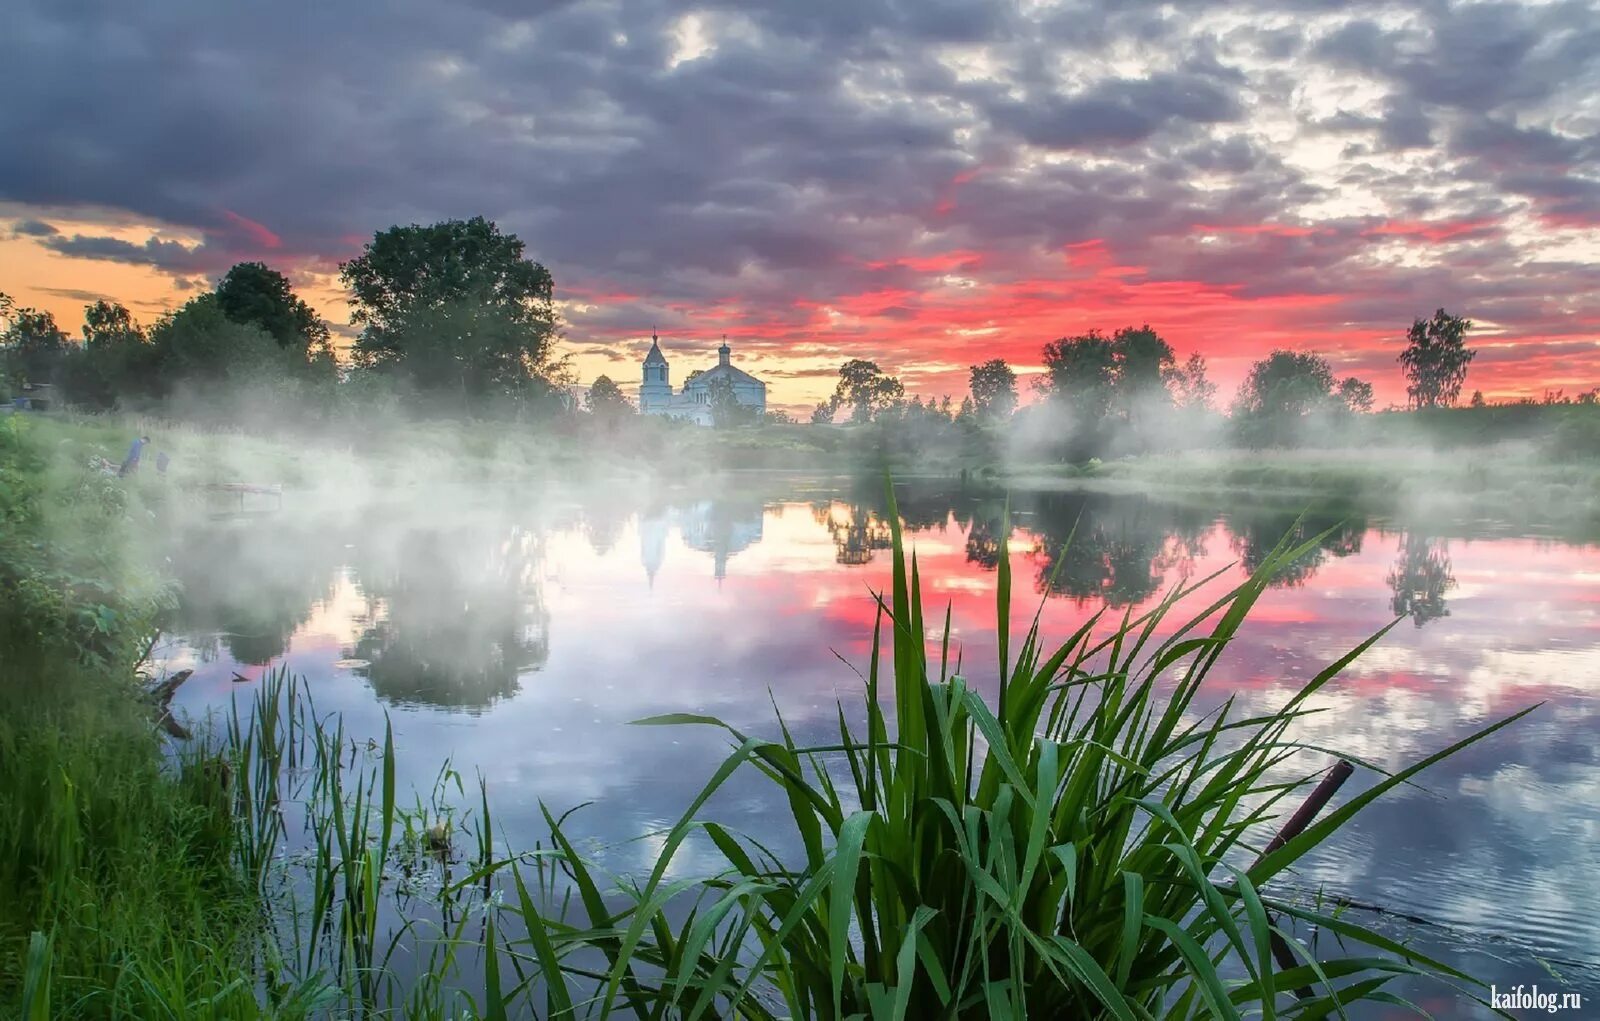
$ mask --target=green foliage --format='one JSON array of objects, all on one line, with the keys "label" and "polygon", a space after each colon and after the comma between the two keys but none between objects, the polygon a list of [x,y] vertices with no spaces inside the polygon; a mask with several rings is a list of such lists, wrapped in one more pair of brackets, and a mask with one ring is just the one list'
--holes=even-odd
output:
[{"label": "green foliage", "polygon": [[829,420],[840,409],[850,408],[852,422],[859,424],[871,421],[880,412],[894,405],[904,398],[904,388],[898,379],[885,373],[875,362],[862,359],[852,359],[841,366],[838,381],[830,402]]},{"label": "green foliage", "polygon": [[1336,383],[1330,364],[1317,354],[1279,349],[1254,364],[1234,403],[1233,413],[1235,434],[1248,445],[1294,444],[1303,440],[1308,432],[1307,421],[1321,415],[1320,430],[1326,433],[1334,421],[1326,416],[1342,413],[1371,411],[1373,400],[1372,385],[1352,376]]},{"label": "green foliage", "polygon": [[397,374],[418,391],[467,411],[481,398],[516,399],[547,396],[551,385],[566,379],[565,364],[555,357],[556,322],[551,275],[543,266],[524,257],[524,242],[481,217],[393,228],[377,233],[359,257],[341,265],[341,277],[354,294],[352,321],[364,328],[352,352],[358,366]]},{"label": "green foliage", "polygon": [[307,358],[331,352],[329,327],[307,303],[296,295],[287,277],[259,261],[234,264],[219,282],[215,290],[218,306],[227,318],[237,323],[257,326],[273,337],[279,345],[298,351]]},{"label": "green foliage", "polygon": [[1209,411],[1217,393],[1217,386],[1209,380],[1205,358],[1197,352],[1192,353],[1181,368],[1173,368],[1167,374],[1166,382],[1176,407],[1182,411]]},{"label": "green foliage", "polygon": [[594,381],[584,399],[585,410],[603,419],[610,420],[634,414],[634,408],[617,384],[607,376],[601,375]]},{"label": "green foliage", "polygon": [[996,358],[969,368],[969,389],[974,413],[986,420],[1001,421],[1008,420],[1016,409],[1018,398],[1014,372],[1003,359]]},{"label": "green foliage", "polygon": [[51,312],[19,307],[10,313],[10,322],[0,338],[0,357],[3,361],[5,373],[14,384],[26,383],[45,384],[57,382],[63,365],[71,349],[71,342],[65,333],[57,326]]},{"label": "green foliage", "polygon": [[1466,347],[1465,338],[1473,324],[1464,318],[1449,315],[1440,307],[1431,320],[1416,319],[1408,331],[1406,349],[1398,356],[1408,382],[1407,392],[1412,408],[1432,408],[1454,406],[1476,352]]},{"label": "green foliage", "polygon": [[714,428],[725,429],[754,423],[758,417],[756,410],[739,402],[732,381],[724,376],[713,380],[708,387],[708,394]]}]

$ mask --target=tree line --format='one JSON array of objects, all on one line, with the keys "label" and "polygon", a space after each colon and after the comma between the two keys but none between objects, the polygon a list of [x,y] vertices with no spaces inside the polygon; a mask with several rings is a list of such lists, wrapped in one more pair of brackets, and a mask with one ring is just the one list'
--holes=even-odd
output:
[{"label": "tree line", "polygon": [[525,243],[483,218],[395,227],[376,233],[358,256],[340,265],[340,278],[349,290],[355,336],[345,368],[334,355],[330,326],[295,292],[289,278],[258,261],[236,264],[211,288],[145,328],[122,305],[102,300],[87,307],[81,339],[68,336],[48,311],[22,308],[1,295],[0,382],[13,391],[25,383],[53,383],[74,405],[101,409],[224,391],[237,400],[242,390],[286,389],[301,399],[344,382],[454,414],[475,415],[507,408],[559,404],[572,377],[565,359],[556,355],[558,327],[550,272],[525,256]]},{"label": "tree line", "polygon": [[[334,355],[330,326],[298,295],[285,275],[259,262],[239,263],[207,290],[145,328],[121,304],[100,300],[87,307],[81,338],[69,337],[46,311],[17,307],[0,294],[0,383],[14,390],[25,381],[55,383],[70,403],[91,408],[126,406],[233,387],[292,391],[299,396],[335,389],[375,393],[463,417],[564,407],[574,376],[567,358],[557,354],[559,327],[551,273],[526,255],[524,242],[482,217],[381,230],[341,269],[355,333],[344,368]],[[1061,337],[1043,346],[1044,374],[1035,384],[1039,399],[1027,410],[1059,438],[1057,454],[1072,459],[1160,445],[1162,435],[1225,416],[1236,440],[1250,444],[1291,443],[1314,422],[1373,411],[1373,386],[1354,376],[1337,378],[1328,360],[1314,353],[1276,349],[1253,366],[1230,407],[1221,410],[1203,356],[1193,353],[1180,363],[1169,342],[1147,325]],[[1020,402],[1015,372],[998,357],[970,367],[968,394],[959,402],[908,397],[903,383],[869,359],[852,359],[841,366],[834,392],[811,412],[812,423],[876,423],[921,433],[957,425],[992,429],[1017,417]],[[1465,341],[1473,323],[1443,310],[1411,324],[1398,357],[1412,409],[1451,407],[1457,403],[1474,353]],[[634,412],[620,385],[602,375],[589,390],[583,407],[610,423]],[[712,420],[723,427],[750,424],[756,417],[725,387],[712,394]],[[784,424],[789,416],[774,410],[765,421]]]}]

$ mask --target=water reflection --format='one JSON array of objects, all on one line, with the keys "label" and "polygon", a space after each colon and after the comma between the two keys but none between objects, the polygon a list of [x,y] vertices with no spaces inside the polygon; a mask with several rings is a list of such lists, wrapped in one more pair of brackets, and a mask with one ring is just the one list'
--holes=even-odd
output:
[{"label": "water reflection", "polygon": [[306,624],[314,605],[329,596],[344,552],[341,536],[309,523],[280,518],[263,518],[254,520],[208,521],[185,533],[172,547],[168,557],[180,590],[175,614],[179,628],[208,659],[223,651],[238,664],[264,665],[285,654],[293,635]]},{"label": "water reflection", "polygon": [[[875,611],[867,591],[886,583],[890,524],[881,483],[753,492],[507,501],[484,507],[435,496],[427,507],[207,525],[183,537],[173,561],[187,586],[176,624],[190,638],[175,668],[210,654],[178,698],[193,715],[226,702],[238,664],[282,660],[317,684],[318,705],[344,712],[354,733],[378,732],[389,707],[408,780],[427,785],[446,754],[463,774],[485,773],[507,838],[525,846],[544,836],[540,801],[562,809],[593,799],[588,836],[615,850],[617,869],[636,868],[649,848],[635,840],[681,810],[726,750],[710,731],[627,727],[627,720],[668,712],[712,713],[751,733],[771,733],[774,702],[803,742],[837,735],[834,699],[851,700],[857,679],[833,654],[861,666]],[[1228,571],[1220,585],[1236,583],[1291,531],[1301,542],[1322,536],[1263,599],[1229,651],[1224,680],[1197,698],[1196,713],[1235,697],[1242,713],[1270,712],[1322,667],[1402,614],[1419,626],[1396,629],[1319,694],[1299,736],[1390,770],[1416,761],[1515,709],[1543,700],[1545,708],[1364,812],[1341,842],[1306,867],[1301,883],[1436,919],[1444,927],[1425,938],[1486,982],[1543,981],[1538,959],[1600,960],[1600,895],[1589,880],[1600,837],[1600,754],[1590,736],[1600,724],[1600,549],[1523,538],[1491,537],[1355,515],[1085,493],[986,493],[944,483],[897,486],[897,504],[917,552],[930,606],[947,607],[971,683],[992,693],[994,586],[1008,516],[1014,574],[1043,593],[1045,634],[1064,637],[1103,606],[1141,608],[1181,579]],[[760,782],[740,776],[713,807],[716,818],[766,839],[783,811]],[[1594,974],[1578,970],[1568,988],[1594,988]],[[1433,1003],[1436,1016],[1463,1016],[1457,1003]],[[1019,626],[1038,604],[1017,599]],[[1502,940],[1489,955],[1474,939]]]},{"label": "water reflection", "polygon": [[389,541],[379,538],[361,545],[352,560],[352,578],[365,599],[358,619],[362,630],[348,657],[365,663],[355,669],[369,680],[376,695],[389,702],[480,709],[517,692],[521,675],[542,668],[550,653],[550,616],[543,597],[538,536],[521,526],[478,525],[460,528],[406,527]]},{"label": "water reflection", "polygon": [[1394,594],[1391,604],[1395,616],[1409,616],[1418,628],[1429,622],[1450,615],[1444,594],[1455,586],[1448,546],[1444,540],[1429,537],[1414,531],[1408,531],[1402,537],[1399,558],[1386,579]]},{"label": "water reflection", "polygon": [[1229,513],[1227,520],[1232,536],[1232,546],[1247,571],[1255,572],[1285,538],[1291,545],[1298,546],[1315,539],[1316,546],[1285,566],[1268,584],[1276,587],[1299,587],[1307,584],[1329,558],[1344,558],[1360,553],[1367,526],[1366,516],[1353,512],[1334,515],[1327,512],[1290,510],[1265,511],[1248,510]]}]

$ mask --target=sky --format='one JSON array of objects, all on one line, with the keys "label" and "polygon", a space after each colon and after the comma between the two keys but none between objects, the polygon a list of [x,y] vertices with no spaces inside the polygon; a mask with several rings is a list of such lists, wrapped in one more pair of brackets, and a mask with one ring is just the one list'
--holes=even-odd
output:
[{"label": "sky", "polygon": [[0,289],[78,329],[84,304],[105,296],[148,321],[204,289],[238,260],[261,260],[285,272],[346,342],[352,335],[337,266],[388,225],[484,215],[520,236],[552,274],[579,380],[605,372],[631,388],[655,328],[680,383],[727,335],[737,363],[767,381],[772,405],[801,407],[830,392],[841,361],[871,358],[920,395],[964,394],[967,366],[997,356],[1033,374],[1050,339],[1148,322],[1183,356],[1203,353],[1226,397],[1256,359],[1279,347],[1310,350],[1375,383],[1380,404],[1405,398],[1396,359],[1408,323],[1441,307],[1473,319],[1479,353],[1466,383],[1492,399],[1600,387],[1600,1],[1407,3],[1318,0],[987,2],[973,0],[749,0],[692,6],[654,1],[400,0],[382,5],[194,0],[22,0],[8,5],[0,56],[11,83],[0,121]]}]

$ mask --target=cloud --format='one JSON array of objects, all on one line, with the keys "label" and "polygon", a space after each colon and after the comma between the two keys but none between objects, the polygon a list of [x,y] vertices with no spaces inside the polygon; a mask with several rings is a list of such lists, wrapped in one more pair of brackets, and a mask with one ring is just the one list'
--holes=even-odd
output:
[{"label": "cloud", "polygon": [[[485,214],[521,236],[555,274],[572,344],[606,356],[657,326],[682,341],[727,334],[774,373],[789,359],[870,356],[892,367],[968,363],[997,350],[1032,361],[1042,340],[1086,327],[1148,318],[1180,348],[1233,352],[1284,344],[1350,350],[1442,303],[1527,338],[1591,329],[1600,319],[1592,262],[1600,219],[1600,20],[1593,3],[1426,5],[1187,0],[1172,11],[1093,0],[1070,3],[714,2],[689,15],[663,0],[597,4],[399,1],[381,19],[346,4],[290,11],[179,0],[159,5],[26,1],[0,44],[0,60],[29,82],[34,101],[0,108],[0,133],[30,142],[0,151],[0,201],[25,210],[98,209],[172,229],[147,241],[87,227],[26,236],[59,255],[150,266],[190,284],[249,258],[322,279],[386,225]],[[796,378],[782,399],[809,399],[817,387]]]},{"label": "cloud", "polygon": [[14,223],[12,227],[14,237],[47,237],[60,233],[56,227],[40,220],[32,219],[23,219]]}]

